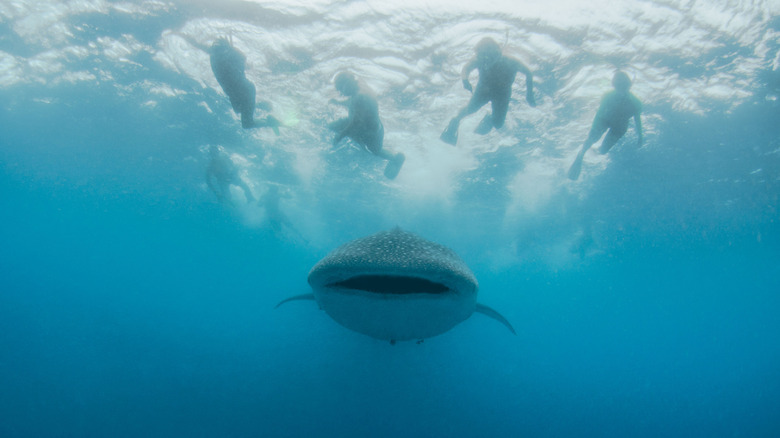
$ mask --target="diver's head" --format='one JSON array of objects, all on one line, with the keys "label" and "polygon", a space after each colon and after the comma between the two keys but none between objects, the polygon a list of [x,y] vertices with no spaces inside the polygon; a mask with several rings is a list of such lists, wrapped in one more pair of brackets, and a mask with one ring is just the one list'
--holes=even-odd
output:
[{"label": "diver's head", "polygon": [[231,47],[231,43],[228,39],[224,37],[221,37],[217,39],[212,43],[212,48],[216,48],[221,49],[229,48]]},{"label": "diver's head", "polygon": [[211,53],[216,53],[223,52],[231,47],[230,43],[225,37],[220,37],[213,42],[210,48]]},{"label": "diver's head", "polygon": [[612,80],[612,84],[615,89],[620,92],[628,92],[632,84],[631,80],[625,72],[621,71],[617,71],[614,75]]},{"label": "diver's head", "polygon": [[358,82],[356,78],[352,73],[346,72],[341,72],[337,74],[334,80],[335,87],[342,95],[347,96],[352,96],[356,94],[359,90],[359,86]]},{"label": "diver's head", "polygon": [[477,45],[475,50],[478,58],[484,64],[490,65],[497,61],[501,56],[501,48],[493,39],[486,37],[481,40]]}]

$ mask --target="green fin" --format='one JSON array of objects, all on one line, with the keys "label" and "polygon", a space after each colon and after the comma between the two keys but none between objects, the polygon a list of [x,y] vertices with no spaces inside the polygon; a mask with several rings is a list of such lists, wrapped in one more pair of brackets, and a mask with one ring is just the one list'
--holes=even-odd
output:
[{"label": "green fin", "polygon": [[307,293],[309,294],[304,294],[291,297],[283,300],[276,305],[275,308],[277,308],[283,304],[291,301],[302,300],[310,300],[315,301],[315,298],[313,293]]},{"label": "green fin", "polygon": [[494,319],[498,321],[507,327],[512,333],[516,335],[515,331],[511,324],[501,315],[496,311],[487,306],[477,303],[476,306],[475,312],[483,314]]}]

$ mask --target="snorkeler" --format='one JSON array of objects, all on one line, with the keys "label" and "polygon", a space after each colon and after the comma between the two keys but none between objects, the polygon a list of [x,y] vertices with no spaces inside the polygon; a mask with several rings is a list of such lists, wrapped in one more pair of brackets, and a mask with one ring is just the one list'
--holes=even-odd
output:
[{"label": "snorkeler", "polygon": [[[457,142],[459,124],[462,118],[474,113],[487,103],[491,101],[491,113],[487,114],[479,124],[474,132],[481,135],[487,134],[494,128],[501,128],[504,123],[511,95],[512,85],[518,72],[522,72],[526,78],[526,100],[532,108],[536,105],[533,93],[533,80],[531,71],[519,60],[503,55],[500,47],[492,38],[484,38],[476,46],[476,57],[463,67],[461,75],[464,88],[472,92],[472,96],[467,105],[450,121],[448,126],[440,136],[441,140],[454,146]],[[469,75],[474,69],[478,69],[479,79],[475,91],[469,81]]]},{"label": "snorkeler", "polygon": [[231,203],[230,185],[235,185],[242,189],[248,203],[256,201],[251,190],[244,180],[239,175],[238,170],[230,158],[219,146],[209,145],[210,161],[207,170],[206,177],[206,181],[209,188],[216,196],[220,203]]},{"label": "snorkeler", "polygon": [[607,153],[627,131],[629,119],[634,118],[638,139],[638,146],[641,147],[643,143],[643,135],[640,115],[642,105],[638,98],[629,92],[631,81],[626,72],[618,71],[613,76],[612,83],[614,90],[607,93],[602,99],[588,136],[568,172],[568,177],[572,180],[576,180],[580,173],[584,156],[588,149],[601,138],[605,131],[608,131],[598,151],[603,154]]},{"label": "snorkeler", "polygon": [[305,238],[295,227],[290,219],[281,209],[280,202],[282,198],[290,198],[290,193],[286,191],[282,192],[277,184],[271,183],[263,194],[259,197],[258,204],[264,208],[270,228],[276,236],[281,238],[286,234],[297,239],[301,242],[306,242]]},{"label": "snorkeler", "polygon": [[229,99],[235,112],[240,114],[242,127],[246,129],[260,127],[270,127],[279,136],[279,121],[270,115],[264,119],[254,120],[256,89],[253,83],[248,80],[245,75],[246,57],[224,38],[218,38],[209,49],[211,68],[218,82]]},{"label": "snorkeler", "polygon": [[387,178],[392,179],[396,177],[404,163],[405,157],[402,153],[391,153],[383,148],[384,129],[379,117],[377,100],[365,86],[360,85],[352,73],[342,72],[335,77],[334,84],[339,93],[348,99],[340,101],[331,98],[330,103],[346,106],[348,110],[348,117],[329,123],[329,129],[336,132],[333,142],[334,147],[344,138],[348,137],[375,155],[388,160],[384,173]]}]

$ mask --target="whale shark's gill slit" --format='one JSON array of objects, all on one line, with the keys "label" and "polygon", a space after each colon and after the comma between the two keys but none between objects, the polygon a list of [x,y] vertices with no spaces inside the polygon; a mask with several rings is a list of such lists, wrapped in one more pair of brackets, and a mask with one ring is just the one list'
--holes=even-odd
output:
[{"label": "whale shark's gill slit", "polygon": [[403,294],[418,293],[441,294],[451,290],[443,284],[416,277],[379,275],[363,275],[350,278],[346,280],[329,284],[328,287],[337,287],[383,294]]}]

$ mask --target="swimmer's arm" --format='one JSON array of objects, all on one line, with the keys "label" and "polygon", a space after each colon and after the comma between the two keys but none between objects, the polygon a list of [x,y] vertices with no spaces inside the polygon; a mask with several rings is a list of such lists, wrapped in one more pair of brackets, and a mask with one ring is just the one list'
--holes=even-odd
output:
[{"label": "swimmer's arm", "polygon": [[349,98],[343,100],[339,100],[332,97],[329,101],[330,104],[338,105],[340,106],[349,107],[350,102]]},{"label": "swimmer's arm", "polygon": [[[343,100],[339,100],[334,98],[330,98],[329,103],[332,104],[342,106],[349,108],[350,110],[346,119],[347,123],[344,124],[344,128],[338,131],[337,130],[332,144],[335,146],[343,139],[350,128],[354,121],[354,115],[352,110],[350,106],[352,98],[348,98]],[[335,121],[333,125],[337,125]]]},{"label": "swimmer's arm", "polygon": [[343,129],[337,133],[333,144],[336,145],[343,137],[347,136],[356,129],[355,125],[359,124],[362,125],[368,120],[374,118],[378,118],[378,110],[376,100],[370,96],[362,92],[350,98],[350,102],[347,120]]},{"label": "swimmer's arm", "polygon": [[643,144],[643,135],[641,119],[641,103],[638,99],[634,97],[633,102],[634,100],[634,112],[635,128],[637,132],[638,140],[638,145],[640,148]]},{"label": "swimmer's arm", "polygon": [[333,141],[333,146],[336,146],[346,135],[350,128],[353,123],[354,118],[350,117],[349,116],[346,126],[343,130],[336,132],[336,134]]},{"label": "swimmer's arm", "polygon": [[[337,131],[332,144],[336,146],[350,131],[355,122],[355,113],[356,109],[353,101],[349,106],[349,112],[343,127],[340,131]],[[354,99],[348,99],[348,101],[352,101]]]},{"label": "swimmer's arm", "polygon": [[526,79],[527,92],[526,93],[526,99],[530,106],[535,107],[536,105],[533,90],[533,77],[532,73],[528,67],[518,60],[510,58],[513,62],[515,69],[519,72],[525,75]]},{"label": "swimmer's arm", "polygon": [[210,51],[210,48],[206,45],[198,42],[188,36],[183,35],[179,35],[180,37],[186,41],[191,45],[207,53],[211,52]]},{"label": "swimmer's arm", "polygon": [[637,112],[634,116],[635,124],[635,128],[637,132],[638,140],[638,145],[640,148],[643,144],[643,136],[641,120],[640,113]]},{"label": "swimmer's arm", "polygon": [[469,81],[469,76],[472,71],[478,68],[478,60],[475,58],[463,67],[461,74],[461,77],[464,88],[468,90],[473,92],[473,88]]}]

